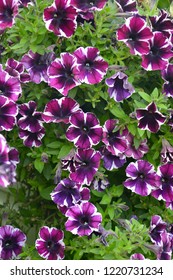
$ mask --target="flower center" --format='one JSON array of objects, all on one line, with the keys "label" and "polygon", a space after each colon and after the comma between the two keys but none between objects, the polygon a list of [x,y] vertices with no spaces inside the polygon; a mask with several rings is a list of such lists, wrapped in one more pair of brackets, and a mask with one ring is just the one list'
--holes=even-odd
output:
[{"label": "flower center", "polygon": [[87,134],[89,132],[89,128],[86,126],[84,126],[81,128],[83,132]]},{"label": "flower center", "polygon": [[46,243],[47,249],[51,251],[54,247],[55,243],[51,240],[48,240]]},{"label": "flower center", "polygon": [[154,56],[160,55],[159,54],[159,49],[153,46],[154,47],[151,47],[150,53]]},{"label": "flower center", "polygon": [[10,21],[13,15],[13,11],[11,9],[7,8],[3,13],[4,14],[4,18],[8,21],[9,19]]},{"label": "flower center", "polygon": [[142,178],[142,181],[145,177],[143,173],[139,173],[139,175],[138,175],[141,180]]},{"label": "flower center", "polygon": [[137,39],[137,34],[132,33],[130,34],[129,35],[129,39],[133,41],[136,41]]},{"label": "flower center", "polygon": [[83,225],[87,225],[89,222],[89,218],[85,216],[82,216],[80,219],[80,223]]},{"label": "flower center", "polygon": [[13,247],[13,243],[11,239],[7,238],[5,241],[4,239],[3,246],[5,249],[12,249]]},{"label": "flower center", "polygon": [[57,25],[58,23],[58,26],[63,19],[64,19],[66,14],[64,10],[60,10],[56,11],[56,12],[53,17],[54,17],[54,19],[56,22]]},{"label": "flower center", "polygon": [[88,60],[86,61],[85,62],[85,68],[88,70],[90,70],[93,65],[93,62]]},{"label": "flower center", "polygon": [[161,181],[164,183],[168,183],[169,181],[170,180],[166,177],[162,177]]}]

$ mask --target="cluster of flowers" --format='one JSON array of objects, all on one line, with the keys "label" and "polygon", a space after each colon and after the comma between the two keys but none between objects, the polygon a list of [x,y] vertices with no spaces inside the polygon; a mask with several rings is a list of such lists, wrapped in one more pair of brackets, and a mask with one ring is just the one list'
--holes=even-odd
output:
[{"label": "cluster of flowers", "polygon": [[[157,258],[157,260],[171,260],[173,248],[173,225],[165,222],[162,219],[159,215],[154,215],[153,217],[152,215],[150,226],[149,233],[151,240],[154,244],[155,245],[148,245],[148,249],[149,248],[156,254]],[[146,258],[140,253],[136,253],[131,256],[132,261],[133,260],[143,260]]]}]

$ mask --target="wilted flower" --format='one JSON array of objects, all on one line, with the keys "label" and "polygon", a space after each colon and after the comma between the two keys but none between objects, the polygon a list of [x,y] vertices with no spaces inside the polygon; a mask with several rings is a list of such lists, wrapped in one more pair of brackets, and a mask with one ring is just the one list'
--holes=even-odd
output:
[{"label": "wilted flower", "polygon": [[2,0],[0,4],[0,29],[2,29],[2,30],[7,28],[11,28],[14,24],[15,22],[15,18],[18,14],[18,0]]},{"label": "wilted flower", "polygon": [[130,260],[145,260],[145,256],[144,258],[143,254],[139,253],[136,253],[130,256]]},{"label": "wilted flower", "polygon": [[1,95],[0,96],[0,131],[4,130],[8,131],[13,129],[13,128],[16,123],[16,117],[18,113],[18,109],[16,103],[12,100],[11,100],[5,96]]},{"label": "wilted flower", "polygon": [[43,120],[47,123],[53,122],[54,123],[64,122],[65,124],[69,123],[69,117],[74,113],[77,111],[79,111],[79,105],[74,99],[66,97],[63,97],[59,99],[53,99],[46,104],[44,111],[42,115]]},{"label": "wilted flower", "polygon": [[101,147],[100,153],[101,151],[103,162],[103,164],[106,169],[111,171],[111,170],[120,168],[121,167],[125,164],[126,160],[126,158],[124,154],[120,154],[119,156],[114,155],[110,152],[107,150],[106,146],[102,148]]},{"label": "wilted flower", "polygon": [[30,131],[34,133],[40,131],[43,127],[42,123],[43,123],[42,117],[42,113],[37,111],[36,112],[37,105],[35,101],[29,101],[28,103],[24,103],[19,106],[19,113],[21,117],[20,117],[18,121],[18,125],[22,130],[26,130]]},{"label": "wilted flower", "polygon": [[74,172],[75,170],[75,151],[76,150],[72,149],[69,154],[62,158],[61,159],[61,166],[62,170],[68,170],[70,172]]},{"label": "wilted flower", "polygon": [[96,145],[100,142],[102,135],[102,129],[97,118],[94,114],[89,112],[85,113],[81,111],[73,113],[69,119],[70,124],[71,124],[68,128],[66,134],[67,139],[70,141],[74,142],[75,146],[79,148],[87,149],[93,147],[91,146]]},{"label": "wilted flower", "polygon": [[100,53],[98,49],[94,47],[88,47],[86,48],[80,47],[73,53],[77,60],[77,77],[80,81],[85,83],[88,84],[96,84],[100,82],[106,74],[108,67],[108,63],[99,55]]},{"label": "wilted flower", "polygon": [[65,245],[63,241],[64,235],[63,231],[54,227],[48,228],[50,227],[44,226],[40,229],[39,234],[39,238],[36,240],[35,245],[39,255],[43,258],[47,259],[48,260],[56,260],[63,259],[64,257],[64,253]]},{"label": "wilted flower", "polygon": [[49,81],[48,82],[49,86],[54,88],[58,90],[59,92],[65,96],[68,94],[69,90],[79,85],[80,85],[80,83],[77,77],[77,68],[76,70],[77,65],[77,61],[75,56],[70,54],[71,53],[61,53],[61,58],[58,58],[53,61],[49,67],[48,70]]},{"label": "wilted flower", "polygon": [[92,185],[91,185],[93,189],[98,191],[101,192],[105,190],[109,185],[110,184],[107,178],[105,177],[101,178],[95,178],[92,183]]},{"label": "wilted flower", "polygon": [[136,13],[137,11],[136,4],[136,0],[115,0],[116,3],[120,11],[121,12]]},{"label": "wilted flower", "polygon": [[162,219],[159,215],[153,215],[151,219],[150,228],[149,232],[151,240],[158,245],[162,245],[162,240],[161,235],[166,229],[167,225]]},{"label": "wilted flower", "polygon": [[57,36],[70,37],[73,35],[76,29],[77,25],[76,19],[77,17],[77,12],[75,8],[71,5],[71,1],[67,0],[55,0],[52,5],[44,9],[43,19],[45,23],[47,29],[52,32]]},{"label": "wilted flower", "polygon": [[169,97],[173,97],[173,64],[168,64],[166,68],[163,70],[161,72],[162,77],[165,81],[163,85],[163,93],[164,93]]},{"label": "wilted flower", "polygon": [[161,9],[158,16],[150,16],[149,19],[151,23],[153,32],[158,31],[162,32],[165,36],[169,37],[170,36],[170,32],[173,32],[173,22],[170,18],[167,12]]},{"label": "wilted flower", "polygon": [[136,147],[135,148],[134,140],[134,136],[130,133],[128,133],[127,137],[126,135],[127,143],[127,148],[124,153],[126,156],[127,157],[131,157],[137,160],[142,158],[144,154],[146,154],[147,153],[149,149],[147,143],[147,139],[145,139],[139,142],[138,146]]},{"label": "wilted flower", "polygon": [[26,246],[25,245],[26,240],[26,236],[21,230],[10,225],[7,225],[0,227],[0,259],[5,260],[13,259],[17,257],[22,251],[22,247]]},{"label": "wilted flower", "polygon": [[148,162],[144,160],[139,160],[134,163],[135,162],[131,162],[127,167],[126,170],[126,174],[129,178],[123,183],[125,187],[138,194],[142,196],[146,196],[150,194],[152,190],[156,188],[160,184],[159,179],[159,177],[154,170],[154,169],[153,165]]},{"label": "wilted flower", "polygon": [[20,62],[19,62],[16,60],[12,58],[9,58],[6,63],[5,65],[6,65],[5,71],[9,73],[9,75],[14,77],[18,78],[20,82],[25,83],[30,82],[31,78],[30,80],[30,76],[29,74],[24,72],[25,70],[24,65]]},{"label": "wilted flower", "polygon": [[149,45],[150,45],[148,54],[146,54],[142,55],[142,64],[141,64],[144,69],[148,71],[151,70],[164,70],[168,64],[168,60],[173,56],[172,46],[168,38],[164,36],[162,32],[154,32],[153,35],[153,39],[152,37],[149,41]]},{"label": "wilted flower", "polygon": [[161,159],[162,163],[166,163],[173,162],[173,148],[170,144],[166,139],[162,139],[162,146],[161,155]]},{"label": "wilted flower", "polygon": [[77,183],[89,185],[92,181],[94,176],[98,170],[100,164],[101,154],[93,149],[78,149],[75,156],[75,168],[70,174],[70,179]]},{"label": "wilted flower", "polygon": [[89,235],[94,231],[98,231],[102,220],[102,218],[101,214],[97,212],[97,209],[92,203],[88,202],[82,202],[80,205],[78,204],[69,208],[65,214],[65,216],[69,218],[65,224],[66,231],[70,231],[74,234],[76,234],[80,236]]},{"label": "wilted flower", "polygon": [[31,81],[37,84],[41,83],[42,81],[47,82],[48,82],[48,79],[47,70],[52,61],[55,59],[55,55],[53,52],[47,53],[43,54],[45,55],[38,54],[40,53],[35,53],[30,50],[29,52],[22,57],[21,62],[27,70],[29,73]]},{"label": "wilted flower", "polygon": [[33,7],[34,3],[33,4],[34,0],[19,0],[20,6],[21,7],[29,7],[27,6],[32,5]]},{"label": "wilted flower", "polygon": [[30,148],[33,147],[37,147],[41,146],[42,142],[41,141],[45,134],[45,129],[43,128],[41,128],[41,130],[34,132],[27,130],[19,129],[19,137],[23,140],[23,144],[28,147]]},{"label": "wilted flower", "polygon": [[130,49],[131,54],[137,54],[141,55],[150,53],[149,52],[149,42],[148,42],[153,36],[153,35],[145,20],[141,17],[137,15],[138,16],[134,16],[127,18],[125,24],[120,27],[117,32],[117,38],[119,41],[123,41]]},{"label": "wilted flower", "polygon": [[144,109],[137,109],[136,112],[136,118],[139,120],[138,127],[143,130],[148,130],[154,133],[157,133],[159,130],[161,125],[166,121],[166,117],[159,112],[154,102],[152,102]]},{"label": "wilted flower", "polygon": [[108,0],[94,0],[90,1],[86,0],[71,0],[71,5],[72,5],[79,11],[87,12],[88,11],[99,11],[103,9],[107,1]]}]

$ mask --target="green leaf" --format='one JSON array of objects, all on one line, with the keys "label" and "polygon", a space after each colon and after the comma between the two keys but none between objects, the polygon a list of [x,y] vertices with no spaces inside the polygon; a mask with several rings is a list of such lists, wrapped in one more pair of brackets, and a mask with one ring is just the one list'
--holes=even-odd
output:
[{"label": "green leaf", "polygon": [[44,166],[44,162],[41,161],[40,158],[37,158],[34,162],[34,166],[36,170],[40,173],[42,173]]},{"label": "green leaf", "polygon": [[113,196],[116,197],[120,197],[122,194],[124,190],[124,187],[122,185],[116,186],[115,185],[113,186],[112,187],[111,191]]},{"label": "green leaf", "polygon": [[155,88],[152,93],[151,95],[153,98],[153,99],[157,100],[158,96],[159,98],[159,93],[157,88]]},{"label": "green leaf", "polygon": [[54,187],[49,187],[44,189],[38,190],[40,191],[40,195],[45,199],[47,200],[51,200],[50,192],[51,193],[53,191]]},{"label": "green leaf", "polygon": [[140,91],[137,93],[146,101],[150,103],[151,101],[151,95],[150,97],[147,93]]},{"label": "green leaf", "polygon": [[100,204],[110,204],[112,197],[111,199],[110,195],[106,194],[105,193],[100,202]]},{"label": "green leaf", "polygon": [[108,214],[111,220],[114,218],[115,210],[113,207],[109,207],[108,210]]},{"label": "green leaf", "polygon": [[48,148],[53,148],[54,149],[58,148],[63,144],[57,141],[53,141],[55,142],[52,142],[46,145]]},{"label": "green leaf", "polygon": [[60,159],[66,156],[67,155],[68,155],[72,148],[73,147],[69,144],[70,145],[66,145],[62,146],[62,148],[60,150],[58,157]]}]

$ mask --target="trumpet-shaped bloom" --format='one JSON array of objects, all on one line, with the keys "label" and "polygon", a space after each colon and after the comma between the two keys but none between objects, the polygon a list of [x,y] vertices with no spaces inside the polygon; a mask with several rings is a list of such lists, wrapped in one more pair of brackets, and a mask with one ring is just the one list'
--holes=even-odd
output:
[{"label": "trumpet-shaped bloom", "polygon": [[37,147],[41,146],[42,142],[41,141],[45,134],[45,129],[43,127],[38,131],[34,132],[26,130],[20,129],[19,130],[19,137],[23,140],[23,144],[26,146],[31,148],[32,147]]},{"label": "trumpet-shaped bloom", "polygon": [[166,229],[167,225],[162,219],[159,215],[153,215],[151,219],[150,228],[149,232],[151,240],[158,245],[162,245],[162,240],[161,235]]},{"label": "trumpet-shaped bloom", "polygon": [[163,70],[161,72],[162,77],[165,81],[163,85],[163,93],[167,95],[165,96],[172,97],[173,97],[173,64],[168,64],[166,68]]},{"label": "trumpet-shaped bloom", "polygon": [[4,96],[0,95],[0,131],[4,130],[8,131],[13,129],[13,128],[16,123],[16,117],[18,113],[18,109],[16,103],[13,101]]},{"label": "trumpet-shaped bloom", "polygon": [[11,28],[14,24],[15,22],[15,18],[18,14],[18,7],[19,1],[17,0],[2,0],[4,1],[0,1],[0,29],[2,29],[2,30],[7,28]]},{"label": "trumpet-shaped bloom", "polygon": [[115,0],[116,3],[120,11],[121,12],[136,13],[137,11],[136,5],[136,1],[134,0]]},{"label": "trumpet-shaped bloom", "polygon": [[90,1],[86,0],[71,0],[71,5],[72,5],[79,11],[87,12],[88,11],[99,11],[103,9],[107,1],[108,0],[94,0]]}]

